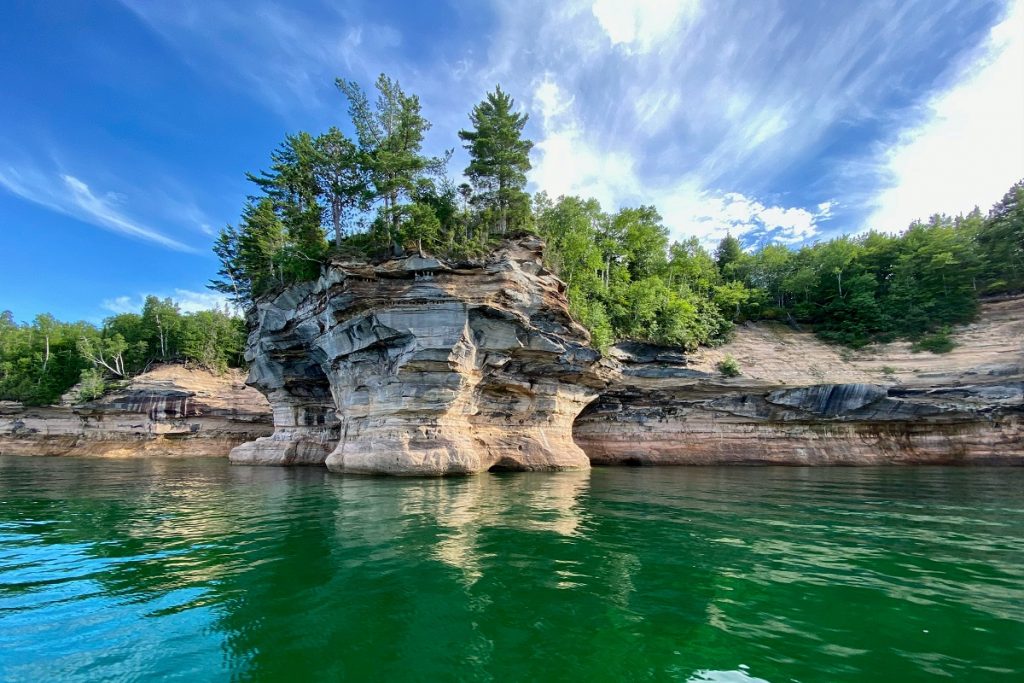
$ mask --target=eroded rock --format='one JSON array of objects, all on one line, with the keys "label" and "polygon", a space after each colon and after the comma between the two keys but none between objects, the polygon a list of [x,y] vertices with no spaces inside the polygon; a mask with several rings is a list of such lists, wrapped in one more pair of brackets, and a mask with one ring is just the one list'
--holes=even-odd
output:
[{"label": "eroded rock", "polygon": [[[1024,358],[1019,341],[1024,322],[1024,300],[987,303],[978,322],[956,333],[958,348],[946,357],[911,353],[906,343],[881,346],[855,354],[822,344],[811,335],[770,324],[749,324],[738,330],[736,340],[725,348],[704,350],[683,359],[628,347],[611,353],[619,365],[605,392],[578,417],[574,437],[595,464],[723,464],[856,465],[905,463],[956,464],[1024,464]],[[744,375],[726,380],[714,371],[714,364],[728,353],[738,359]]]},{"label": "eroded rock", "polygon": [[231,462],[270,464],[319,463],[340,472],[422,475],[467,474],[491,469],[546,470],[587,468],[590,460],[572,439],[572,421],[605,384],[597,369],[599,354],[589,348],[587,332],[569,317],[563,283],[542,268],[542,241],[529,237],[510,242],[481,263],[456,265],[432,258],[393,259],[378,265],[336,262],[318,281],[293,288],[257,306],[247,356],[251,364],[249,383],[265,394],[273,407],[275,434],[232,450]]},{"label": "eroded rock", "polygon": [[175,364],[164,364],[134,378],[127,386],[88,403],[75,403],[71,395],[59,406],[25,407],[13,402],[0,402],[0,455],[164,456],[194,456],[223,457],[234,447],[270,433],[270,406],[260,393],[246,386],[239,371],[232,370],[220,375]]}]

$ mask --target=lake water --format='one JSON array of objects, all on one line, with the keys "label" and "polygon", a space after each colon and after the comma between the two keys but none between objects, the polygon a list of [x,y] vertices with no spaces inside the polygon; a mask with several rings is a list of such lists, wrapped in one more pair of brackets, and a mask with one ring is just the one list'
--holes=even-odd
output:
[{"label": "lake water", "polygon": [[232,467],[218,460],[104,460],[0,457],[0,680],[311,680],[315,679],[442,680],[924,681],[943,676],[959,681],[1024,680],[1024,470],[919,468],[703,468],[597,469],[588,473],[486,475],[463,479],[413,480],[331,475],[322,470]]}]

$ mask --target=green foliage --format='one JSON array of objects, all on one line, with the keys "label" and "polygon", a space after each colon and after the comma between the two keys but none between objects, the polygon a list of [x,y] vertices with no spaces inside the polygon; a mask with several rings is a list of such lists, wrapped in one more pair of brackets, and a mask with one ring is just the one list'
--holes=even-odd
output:
[{"label": "green foliage", "polygon": [[740,376],[742,374],[738,362],[731,355],[727,355],[717,363],[716,368],[723,376],[731,378]]},{"label": "green foliage", "polygon": [[567,284],[572,314],[590,330],[595,345],[602,348],[619,339],[635,339],[693,349],[699,345],[720,342],[732,327],[709,297],[718,279],[711,257],[694,241],[669,247],[667,231],[654,207],[625,208],[612,215],[605,214],[597,202],[576,197],[561,197],[554,202],[541,193],[534,200],[534,214],[538,231],[547,241],[546,262]]},{"label": "green foliage", "polygon": [[521,137],[529,115],[514,111],[514,100],[498,86],[493,93],[488,93],[485,99],[474,107],[470,115],[473,130],[461,130],[458,134],[470,156],[470,162],[464,172],[475,190],[474,203],[487,214],[489,224],[492,218],[496,223],[494,227],[499,234],[505,234],[508,230],[522,227],[528,223],[530,200],[525,191],[526,173],[531,167],[529,155],[534,143]]},{"label": "green foliage", "polygon": [[722,239],[717,248],[714,255],[716,264],[720,273],[727,279],[734,279],[736,276],[735,270],[742,260],[743,256],[741,245],[738,239],[729,233]]},{"label": "green foliage", "polygon": [[29,405],[55,404],[72,386],[81,381],[80,399],[89,400],[102,394],[109,381],[123,380],[141,372],[153,361],[186,361],[214,370],[240,366],[246,338],[245,321],[218,310],[183,314],[172,300],[147,297],[141,314],[125,313],[110,317],[99,327],[83,322],[63,323],[48,315],[37,316],[31,323],[17,324],[9,312],[0,313],[0,399],[21,401]]},{"label": "green foliage", "polygon": [[936,354],[941,354],[951,352],[956,345],[949,335],[949,329],[944,329],[939,331],[925,336],[916,341],[910,349],[915,352],[927,351]]},{"label": "green foliage", "polygon": [[[496,237],[515,231],[535,232],[547,240],[546,264],[565,281],[572,314],[590,329],[595,344],[602,347],[626,337],[688,348],[723,342],[735,322],[767,319],[808,326],[828,341],[853,347],[900,338],[921,339],[976,316],[978,294],[1024,290],[1024,181],[1017,182],[985,218],[978,209],[957,219],[938,215],[897,235],[874,232],[820,242],[794,250],[774,243],[747,254],[737,238],[727,233],[711,255],[696,238],[670,243],[668,230],[654,206],[625,207],[609,214],[593,199],[536,195],[531,202],[524,191],[533,143],[523,137],[528,115],[516,111],[513,98],[496,86],[469,114],[471,128],[457,132],[469,155],[465,183],[457,186],[444,173],[450,153],[430,158],[421,149],[431,124],[422,114],[419,99],[382,73],[372,102],[355,81],[335,81],[348,103],[348,136],[337,126],[316,137],[304,131],[290,136],[271,154],[269,170],[249,176],[261,192],[244,207],[240,224],[224,228],[214,247],[222,266],[211,286],[245,307],[294,282],[315,278],[332,254],[325,237],[333,235],[333,254],[345,258],[390,256],[413,250],[459,259],[484,257],[494,246]],[[143,357],[181,354],[183,347],[172,345],[174,316],[166,310],[168,336],[159,332],[129,344],[119,356],[131,368]],[[195,344],[189,351],[214,367],[220,363]],[[118,326],[117,331],[126,342],[138,336]]]},{"label": "green foliage", "polygon": [[98,367],[90,367],[81,372],[77,398],[78,402],[84,402],[94,400],[102,396],[106,389],[106,381],[103,373]]}]

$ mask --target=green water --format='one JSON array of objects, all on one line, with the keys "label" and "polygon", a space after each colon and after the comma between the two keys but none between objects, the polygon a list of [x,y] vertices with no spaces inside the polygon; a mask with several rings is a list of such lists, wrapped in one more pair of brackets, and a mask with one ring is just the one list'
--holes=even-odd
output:
[{"label": "green water", "polygon": [[1024,469],[859,469],[737,468],[597,469],[590,473],[490,475],[450,480],[403,480],[336,476],[320,470],[231,467],[221,461],[0,458],[0,681],[138,680],[511,680],[914,681],[948,677],[958,681],[1024,680]]}]

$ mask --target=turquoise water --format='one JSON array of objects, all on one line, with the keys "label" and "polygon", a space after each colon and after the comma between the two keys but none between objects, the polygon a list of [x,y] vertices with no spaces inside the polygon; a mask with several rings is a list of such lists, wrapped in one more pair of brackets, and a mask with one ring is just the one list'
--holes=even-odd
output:
[{"label": "turquoise water", "polygon": [[303,680],[337,678],[381,680],[614,680],[811,681],[1024,680],[1024,469],[849,469],[761,468],[598,469],[588,473],[487,475],[464,479],[406,480],[337,476],[320,470],[231,467],[222,461],[44,459],[0,457],[0,680]]}]

